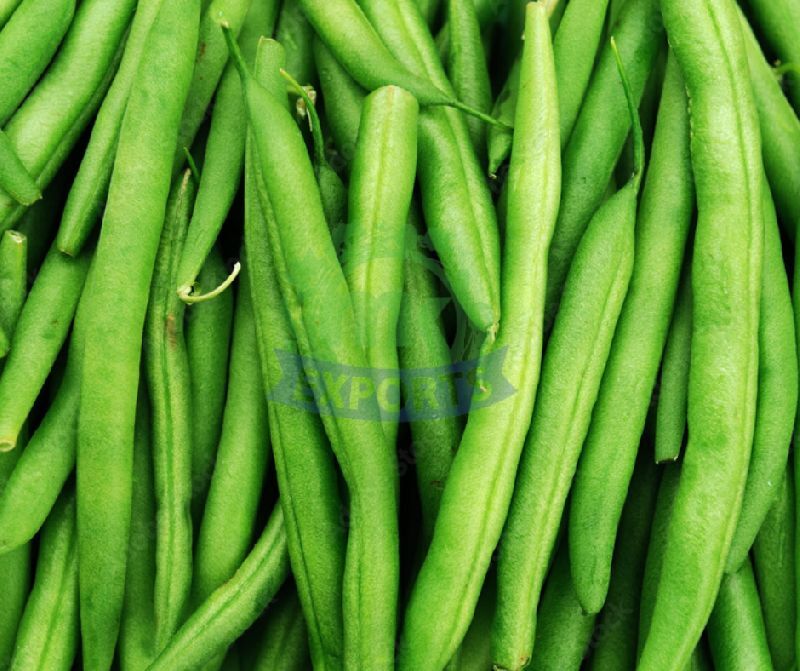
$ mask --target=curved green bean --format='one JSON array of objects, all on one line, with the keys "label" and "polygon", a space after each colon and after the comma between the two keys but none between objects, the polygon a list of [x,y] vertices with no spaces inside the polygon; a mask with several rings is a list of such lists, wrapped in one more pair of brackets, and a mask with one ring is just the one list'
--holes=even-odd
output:
[{"label": "curved green bean", "polygon": [[791,466],[786,471],[779,489],[777,498],[766,517],[753,546],[753,563],[765,624],[767,639],[774,667],[778,671],[790,671],[796,665],[796,650],[795,637],[797,622],[795,541],[796,537],[795,489]]},{"label": "curved green bean", "polygon": [[267,610],[265,625],[260,633],[259,646],[251,666],[252,671],[273,671],[278,668],[284,671],[303,671],[309,668],[307,629],[296,591],[284,589]]},{"label": "curved green bean", "polygon": [[185,622],[149,667],[149,671],[189,671],[199,668],[225,651],[257,618],[266,607],[287,577],[289,568],[281,507],[276,505],[264,530],[255,545],[233,577],[218,588]]},{"label": "curved green bean", "polygon": [[163,3],[148,36],[144,57],[133,84],[121,129],[117,155],[95,259],[92,281],[88,284],[87,329],[78,424],[77,485],[82,648],[86,671],[107,670],[114,655],[124,594],[125,570],[130,528],[133,443],[137,385],[148,294],[165,213],[176,138],[182,109],[193,71],[199,20],[200,0],[173,0]]},{"label": "curved green bean", "polygon": [[672,314],[694,206],[693,180],[690,160],[688,107],[683,81],[677,64],[672,58],[661,99],[660,120],[655,139],[636,223],[633,270],[608,357],[572,487],[569,524],[570,561],[578,599],[587,612],[598,613],[604,603],[611,575],[611,567],[618,526],[641,438]]},{"label": "curved green bean", "polygon": [[745,559],[768,513],[778,496],[782,475],[786,468],[797,408],[798,396],[798,369],[793,308],[785,269],[776,213],[766,179],[763,186],[763,208],[765,215],[764,254],[758,346],[758,386],[755,425],[752,448],[741,510],[727,560],[726,572],[734,572]]},{"label": "curved green bean", "polygon": [[534,402],[540,372],[545,279],[545,258],[556,217],[560,187],[560,159],[555,79],[550,35],[544,6],[531,2],[528,9],[521,79],[522,91],[516,117],[516,144],[511,158],[508,218],[502,281],[503,318],[496,340],[487,350],[502,359],[502,374],[515,391],[511,396],[471,412],[443,492],[432,541],[411,593],[399,646],[398,670],[441,669],[453,656],[467,630],[511,500],[515,472]]},{"label": "curved green bean", "polygon": [[7,135],[0,129],[0,189],[13,198],[17,203],[27,206],[42,198],[37,184],[22,163]]},{"label": "curved green bean", "polygon": [[[757,115],[749,77],[747,57],[734,4],[726,0],[662,0],[661,9],[670,42],[684,76],[692,106],[692,163],[697,192],[698,214],[692,265],[693,319],[687,416],[689,435],[678,494],[673,509],[653,617],[640,660],[640,671],[680,669],[689,659],[712,610],[740,510],[752,444],[757,386],[759,301],[761,285],[764,220],[761,189],[763,177]],[[728,315],[739,315],[734,323]]]},{"label": "curved green bean", "polygon": [[275,39],[283,45],[286,53],[286,70],[303,85],[313,85],[315,77],[315,65],[313,49],[314,31],[303,13],[299,0],[284,0],[277,23],[275,34]]},{"label": "curved green bean", "polygon": [[62,495],[48,518],[43,530],[34,584],[20,624],[15,647],[15,653],[10,666],[11,671],[45,670],[50,671],[69,671],[72,667],[79,641],[78,603],[77,533],[75,527],[75,491],[69,490]]},{"label": "curved green bean", "polygon": [[42,266],[20,315],[12,340],[10,352],[0,379],[0,452],[15,448],[19,433],[33,406],[67,337],[84,285],[91,255],[87,253],[73,259],[64,256],[53,247]]}]

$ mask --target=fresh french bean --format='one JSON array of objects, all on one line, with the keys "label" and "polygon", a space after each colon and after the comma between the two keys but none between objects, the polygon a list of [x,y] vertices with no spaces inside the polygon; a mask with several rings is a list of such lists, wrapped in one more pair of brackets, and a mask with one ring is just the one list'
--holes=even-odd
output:
[{"label": "fresh french bean", "polygon": [[303,13],[299,0],[284,0],[280,13],[275,33],[275,39],[282,44],[286,52],[286,70],[303,85],[313,85],[315,78],[315,64],[313,50],[314,31]]},{"label": "fresh french bean", "polygon": [[10,196],[19,204],[29,206],[41,198],[41,194],[35,181],[22,163],[7,135],[0,129],[0,189]]},{"label": "fresh french bean", "polygon": [[284,671],[303,671],[309,668],[309,656],[306,626],[296,591],[284,589],[266,611],[266,621],[260,636],[259,646],[251,667],[252,671],[273,671],[278,668]]}]

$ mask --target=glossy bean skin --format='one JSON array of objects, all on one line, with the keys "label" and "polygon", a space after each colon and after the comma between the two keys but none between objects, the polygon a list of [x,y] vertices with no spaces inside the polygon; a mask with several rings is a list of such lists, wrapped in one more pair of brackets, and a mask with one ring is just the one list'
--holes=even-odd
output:
[{"label": "glossy bean skin", "polygon": [[79,253],[100,218],[107,194],[119,137],[119,131],[133,80],[142,57],[147,35],[160,6],[163,0],[138,0],[119,67],[98,111],[85,152],[69,192],[58,234],[57,246],[63,252],[73,256]]},{"label": "glossy bean skin", "polygon": [[726,572],[734,572],[745,559],[770,509],[776,500],[788,459],[798,400],[798,369],[793,308],[783,258],[780,236],[775,209],[766,179],[763,186],[763,208],[765,216],[764,256],[758,343],[758,389],[753,444],[741,510],[726,564]]},{"label": "glossy bean skin", "polygon": [[[33,91],[4,126],[4,130],[29,173],[35,178],[40,189],[44,188],[52,179],[98,108],[115,73],[124,44],[124,36],[136,3],[132,0],[110,3],[100,0],[90,0],[80,4],[56,57]],[[0,229],[5,230],[14,225],[26,210],[5,194],[0,194]]]},{"label": "glossy bean skin", "polygon": [[644,164],[644,147],[634,94],[623,70],[622,59],[612,42],[634,132],[635,144],[635,170],[627,184],[605,202],[593,217],[577,250],[543,361],[540,388],[522,455],[501,545],[498,567],[498,604],[493,635],[494,664],[502,669],[518,670],[530,660],[536,625],[536,610],[548,564],[554,551],[559,525],[587,431],[614,333],[632,272],[637,198]]},{"label": "glossy bean skin", "polygon": [[188,605],[193,571],[192,557],[193,537],[191,514],[191,468],[192,448],[190,371],[183,326],[185,306],[174,291],[176,273],[195,194],[194,183],[188,169],[173,186],[167,205],[166,214],[150,290],[150,297],[145,324],[143,345],[144,367],[152,414],[152,436],[156,506],[156,566],[154,600],[157,649],[162,648],[179,626]]},{"label": "glossy bean skin", "polygon": [[753,564],[772,662],[777,671],[786,671],[795,667],[796,657],[795,635],[797,622],[796,587],[795,583],[796,567],[795,542],[796,534],[795,489],[793,473],[790,464],[779,487],[778,496],[765,519],[753,546]]},{"label": "glossy bean skin", "polygon": [[165,213],[175,143],[183,104],[192,74],[200,9],[198,0],[181,0],[163,4],[148,36],[145,59],[137,72],[120,132],[119,145],[93,271],[98,280],[88,283],[87,329],[78,428],[77,485],[81,619],[84,665],[89,671],[108,669],[113,656],[122,605],[130,524],[132,466],[136,392],[148,293]]},{"label": "glossy bean skin", "polygon": [[[254,158],[252,146],[248,145],[245,170],[245,240],[246,256],[241,290],[251,290],[262,372],[268,404],[269,425],[280,497],[286,528],[288,550],[299,597],[308,626],[309,641],[312,660],[319,669],[341,669],[343,657],[342,577],[344,572],[346,536],[342,518],[344,508],[338,490],[336,465],[320,417],[316,411],[293,407],[272,397],[284,374],[280,360],[281,353],[299,357],[296,340],[281,296],[274,260],[270,249],[266,218],[273,216],[270,207],[262,207],[260,177]],[[272,87],[286,97],[276,70],[283,65],[282,47],[275,41],[264,41],[258,52],[256,76],[264,85]]]},{"label": "glossy bean skin", "polygon": [[729,671],[773,668],[767,641],[763,616],[750,559],[746,558],[742,565],[733,573],[728,574],[723,578],[714,608],[710,616],[707,628],[710,647],[715,668],[719,671]]},{"label": "glossy bean skin", "polygon": [[0,126],[4,125],[34,85],[50,62],[71,22],[75,11],[75,0],[24,0],[0,33],[0,78],[4,83],[3,90],[0,94]]},{"label": "glossy bean skin", "polygon": [[288,671],[302,671],[309,668],[309,657],[306,625],[296,591],[284,589],[278,596],[275,603],[271,604],[267,611],[265,624],[261,632],[259,646],[250,668],[254,671],[272,671],[279,668]]},{"label": "glossy bean skin", "polygon": [[687,268],[681,281],[672,320],[664,349],[660,384],[657,402],[655,448],[655,459],[658,464],[678,460],[685,436],[689,373],[691,356],[692,302],[691,278]]},{"label": "glossy bean skin", "polygon": [[416,173],[418,104],[410,93],[395,87],[384,87],[370,94],[365,101],[350,179],[349,198],[349,222],[346,229],[343,268],[352,299],[359,341],[364,349],[376,392],[381,400],[381,415],[388,414],[383,423],[385,436],[391,445],[396,444],[398,423],[394,410],[399,408],[400,387],[398,377],[397,330],[403,287],[403,262],[406,227]]},{"label": "glossy bean skin", "polygon": [[238,294],[229,375],[228,391],[221,437],[214,470],[195,549],[192,599],[195,604],[201,603],[218,587],[233,575],[250,548],[255,534],[256,517],[269,456],[269,439],[266,401],[264,397],[254,318],[249,286],[242,288]]},{"label": "glossy bean skin", "polygon": [[[589,222],[600,204],[631,127],[624,95],[610,46],[606,44],[602,49],[579,114],[564,152],[564,176],[559,217],[550,250],[548,265],[548,323],[552,323],[573,256]],[[638,106],[662,39],[663,30],[659,16],[659,3],[655,0],[631,0],[625,6],[614,31],[626,72],[630,80],[634,98]]]},{"label": "glossy bean skin", "polygon": [[20,205],[29,206],[41,198],[41,194],[35,181],[22,163],[7,135],[0,130],[0,189],[10,196]]},{"label": "glossy bean skin", "polygon": [[286,538],[281,507],[276,505],[263,532],[243,563],[231,579],[215,590],[185,622],[149,667],[149,671],[188,671],[201,667],[225,651],[258,617],[284,582],[289,572],[289,563],[286,548]]},{"label": "glossy bean skin", "polygon": [[42,266],[20,315],[11,344],[11,350],[0,379],[0,450],[11,450],[16,444],[17,438],[62,346],[65,341],[83,289],[91,256],[87,253],[76,259],[68,259],[53,248]]},{"label": "glossy bean skin", "polygon": [[302,85],[313,85],[315,78],[315,66],[313,50],[314,31],[303,13],[299,0],[285,0],[281,9],[276,30],[275,39],[283,45],[286,52],[286,70]]},{"label": "glossy bean skin", "polygon": [[453,657],[468,627],[510,503],[517,462],[523,445],[529,417],[533,409],[540,370],[545,286],[544,261],[556,216],[560,183],[560,153],[551,41],[544,7],[538,4],[529,5],[521,80],[522,91],[516,117],[517,140],[511,160],[508,215],[502,283],[504,288],[503,320],[496,339],[486,351],[502,357],[502,374],[516,391],[509,397],[471,412],[444,489],[430,547],[411,592],[400,642],[398,669],[440,669]]},{"label": "glossy bean skin", "polygon": [[[756,408],[759,310],[764,232],[761,156],[757,114],[751,91],[739,20],[734,5],[726,0],[695,0],[688,2],[662,1],[662,13],[671,45],[683,73],[691,103],[692,163],[697,195],[698,215],[692,262],[693,320],[687,417],[689,437],[671,521],[651,626],[640,660],[640,671],[680,669],[688,661],[712,610],[740,509],[750,456]],[[739,314],[735,326],[726,315]],[[718,73],[713,80],[705,75],[710,71]]]},{"label": "glossy bean skin", "polygon": [[75,525],[75,492],[71,489],[61,496],[43,529],[41,544],[33,587],[21,621],[10,670],[15,671],[45,670],[50,671],[68,671],[72,668],[79,641],[78,603],[77,535]]},{"label": "glossy bean skin", "polygon": [[658,133],[654,141],[636,224],[633,271],[613,340],[572,488],[569,529],[570,560],[578,598],[586,612],[598,613],[604,603],[611,575],[611,565],[620,517],[633,470],[672,314],[694,206],[693,183],[690,160],[688,107],[683,82],[677,63],[672,59],[662,96]]},{"label": "glossy bean skin", "polygon": [[[234,309],[232,292],[224,292],[212,300],[192,305],[187,316],[186,337],[191,380],[192,442],[192,501],[193,520],[199,522],[212,474],[215,456],[221,431],[227,384],[229,353]],[[226,280],[228,271],[220,250],[215,246],[211,250],[198,275],[197,288],[203,292],[212,290]]]}]

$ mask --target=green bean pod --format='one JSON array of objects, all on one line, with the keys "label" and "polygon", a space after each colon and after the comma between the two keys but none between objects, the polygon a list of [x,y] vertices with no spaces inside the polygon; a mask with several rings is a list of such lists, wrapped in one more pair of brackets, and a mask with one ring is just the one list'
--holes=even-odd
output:
[{"label": "green bean pod", "polygon": [[798,368],[793,310],[787,275],[783,263],[783,256],[776,214],[766,179],[763,186],[763,206],[765,217],[764,255],[758,345],[758,386],[755,425],[751,455],[741,510],[727,560],[726,572],[734,572],[745,559],[767,515],[777,498],[788,458],[798,401]]},{"label": "green bean pod", "polygon": [[[800,64],[800,5],[793,0],[775,0],[768,2],[761,0],[746,0],[745,5],[753,15],[756,23],[759,27],[766,42],[784,63]],[[800,79],[797,74],[792,74],[789,83],[789,92],[795,110],[800,109]]]},{"label": "green bean pod", "polygon": [[[251,290],[262,371],[268,402],[269,424],[280,497],[286,528],[288,550],[300,600],[307,623],[312,660],[319,669],[337,669],[342,667],[343,651],[342,579],[344,571],[346,536],[342,521],[342,503],[338,490],[336,465],[318,411],[294,407],[272,397],[285,374],[279,357],[283,354],[298,358],[297,344],[281,295],[267,229],[266,217],[274,216],[269,208],[262,209],[259,184],[260,178],[254,158],[252,143],[249,139],[245,163],[245,271],[242,277],[242,290]],[[283,58],[282,47],[275,41],[264,41],[258,51],[256,78],[280,92],[282,85],[277,73]]]},{"label": "green bean pod", "polygon": [[[548,324],[552,323],[573,256],[590,220],[599,206],[631,128],[624,95],[610,46],[606,45],[602,50],[572,132],[564,151],[564,176],[559,216],[549,254],[548,269]],[[663,30],[659,14],[659,0],[631,0],[625,5],[614,32],[637,107],[662,41]]]},{"label": "green bean pod", "polygon": [[34,85],[49,64],[72,21],[75,11],[76,0],[24,0],[0,32],[0,80],[4,82],[0,96],[0,128],[4,125]]},{"label": "green bean pod", "polygon": [[67,337],[84,285],[91,255],[86,253],[75,259],[66,258],[53,247],[42,266],[19,318],[12,340],[10,353],[0,379],[0,452],[15,448],[19,433],[33,406]]},{"label": "green bean pod", "polygon": [[778,671],[788,671],[795,668],[796,660],[795,634],[797,624],[795,540],[796,536],[795,491],[794,479],[790,468],[786,471],[779,489],[778,496],[765,519],[753,545],[753,563],[765,624],[767,639],[774,667]]},{"label": "green bean pod", "polygon": [[[472,107],[488,114],[492,108],[492,95],[487,58],[481,38],[481,29],[474,0],[448,0],[449,43],[447,61],[447,70],[457,97]],[[476,118],[468,118],[467,123],[473,146],[482,156],[486,145],[486,123]]]},{"label": "green bean pod", "polygon": [[[187,316],[186,339],[191,379],[192,445],[192,505],[193,519],[199,523],[213,471],[215,455],[221,431],[227,384],[229,355],[234,307],[232,293],[224,292],[213,300],[192,305]],[[220,286],[229,274],[221,252],[214,245],[200,270],[196,287],[201,292]]]},{"label": "green bean pod", "polygon": [[[27,170],[35,178],[40,190],[49,183],[94,115],[101,102],[114,75],[124,46],[124,38],[136,0],[123,0],[109,3],[105,0],[85,0],[79,7],[55,59],[35,88],[4,126],[4,130]],[[18,221],[26,209],[6,194],[0,194],[0,230],[6,230]]]},{"label": "green bean pod", "polygon": [[284,671],[303,671],[310,667],[306,624],[296,591],[284,589],[267,610],[265,624],[260,633],[258,648],[251,666],[252,671],[273,671],[278,668]]},{"label": "green bean pod", "polygon": [[[440,258],[453,293],[471,322],[482,332],[495,334],[500,316],[500,255],[496,216],[487,184],[470,138],[465,119],[457,110],[422,110],[420,117],[418,166],[421,195],[429,236]],[[444,91],[453,95],[453,90],[439,58],[434,41],[412,0],[363,0],[361,5],[389,48],[412,72],[428,78]]]},{"label": "green bean pod", "polygon": [[19,627],[14,655],[10,667],[11,671],[69,671],[72,667],[79,641],[78,603],[77,535],[75,525],[75,496],[73,490],[63,494],[53,510],[43,530],[34,584]]},{"label": "green bean pod", "polygon": [[[504,83],[493,106],[492,115],[507,125],[512,125],[516,109],[519,89],[520,59],[515,59]],[[498,170],[510,154],[513,140],[513,133],[510,129],[498,126],[490,126],[487,130],[488,171],[490,176],[496,177]]]},{"label": "green bean pod", "polygon": [[630,487],[620,521],[620,538],[614,552],[612,575],[607,596],[593,640],[593,652],[589,669],[593,671],[602,671],[606,669],[634,669],[636,663],[640,597],[653,515],[655,508],[660,474],[647,450],[640,450]]},{"label": "green bean pod", "polygon": [[134,81],[120,132],[120,139],[94,265],[93,278],[88,287],[87,328],[78,425],[77,484],[81,618],[83,660],[87,671],[107,670],[113,658],[123,600],[126,558],[130,531],[132,464],[137,385],[148,294],[165,214],[175,144],[182,110],[194,67],[200,6],[199,0],[174,0],[162,4],[147,40],[144,58]]},{"label": "green bean pod", "polygon": [[557,552],[543,589],[542,598],[538,608],[537,617],[539,624],[537,628],[533,654],[527,667],[533,671],[578,671],[591,643],[597,615],[584,613],[580,605],[571,580],[569,556],[565,545]]},{"label": "green bean pod", "polygon": [[742,565],[733,573],[728,574],[723,578],[714,608],[710,616],[707,627],[708,637],[715,669],[719,671],[749,671],[755,669],[773,669],[767,640],[764,621],[750,559],[746,558]]},{"label": "green bean pod", "polygon": [[490,645],[492,620],[496,598],[495,579],[491,571],[486,577],[473,618],[458,650],[446,667],[446,671],[484,671],[491,668],[491,643]]},{"label": "green bean pod", "polygon": [[283,45],[286,52],[286,70],[303,85],[313,85],[315,77],[315,65],[313,49],[314,31],[303,13],[299,0],[284,0],[279,16],[275,33],[275,39]]},{"label": "green bean pod", "polygon": [[633,271],[613,340],[572,488],[569,528],[570,560],[578,598],[586,612],[598,613],[604,603],[611,575],[611,567],[618,526],[641,438],[672,314],[694,206],[693,182],[690,159],[688,107],[682,78],[676,62],[672,59],[661,100],[660,121],[652,152],[636,224]]},{"label": "green bean pod", "polygon": [[29,242],[27,237],[16,231],[6,231],[0,235],[0,326],[9,336],[13,336],[19,316],[25,303],[28,290],[28,250]]},{"label": "green bean pod", "polygon": [[412,590],[399,647],[398,670],[441,669],[452,658],[469,626],[493,552],[500,537],[512,491],[516,469],[536,395],[542,348],[546,254],[557,212],[560,187],[560,160],[557,106],[552,48],[545,10],[542,4],[531,3],[528,9],[514,150],[511,157],[508,217],[502,282],[503,318],[496,339],[485,352],[500,359],[500,372],[515,391],[508,397],[472,411],[444,488],[431,544]]},{"label": "green bean pod", "polygon": [[644,146],[634,98],[618,55],[618,66],[634,131],[636,152],[635,171],[626,185],[603,204],[592,219],[576,253],[543,362],[540,388],[522,455],[501,545],[498,567],[498,604],[493,635],[494,664],[501,669],[518,670],[530,660],[536,625],[536,610],[548,564],[551,559],[567,497],[590,421],[618,318],[622,308],[632,271],[637,198],[644,162]]},{"label": "green bean pod", "polygon": [[119,138],[121,124],[133,80],[142,57],[147,35],[163,0],[138,0],[118,70],[109,89],[100,106],[85,150],[67,198],[58,234],[57,247],[63,252],[73,256],[78,254],[85,244],[101,215],[105,202]]},{"label": "green bean pod", "polygon": [[421,14],[425,19],[429,25],[433,24],[440,9],[441,4],[441,0],[415,0]]},{"label": "green bean pod", "polygon": [[28,253],[28,262],[31,267],[36,268],[40,266],[53,243],[61,219],[64,199],[66,195],[68,174],[60,173],[44,192],[41,199],[28,208],[16,225],[16,230],[29,238]]},{"label": "green bean pod", "polygon": [[786,98],[745,17],[740,15],[754,96],[759,115],[764,165],[778,211],[783,221],[787,234],[793,238],[795,234],[795,223],[800,220],[800,203],[796,197],[800,186],[800,121]]},{"label": "green bean pod", "polygon": [[37,184],[22,163],[7,135],[0,129],[0,189],[10,196],[19,204],[29,206],[42,197]]},{"label": "green bean pod", "polygon": [[[229,63],[222,76],[216,95],[204,157],[204,161],[194,209],[182,255],[178,272],[177,291],[188,302],[197,301],[197,295],[190,299],[193,288],[205,260],[211,251],[232,205],[241,180],[246,130],[246,119],[239,76],[234,66]],[[251,2],[239,36],[239,43],[248,64],[253,62],[259,37],[272,33],[277,13],[277,0],[268,2]],[[205,289],[216,289],[218,284]]]},{"label": "green bean pod", "polygon": [[660,384],[657,401],[655,444],[655,463],[664,463],[678,460],[686,431],[688,386],[691,352],[692,314],[692,299],[691,276],[687,268],[681,281],[670,327],[664,349]]},{"label": "green bean pod", "polygon": [[[432,261],[424,253],[421,247],[419,214],[412,208],[406,229],[405,258],[403,274],[404,283],[397,337],[399,362],[402,370],[409,373],[425,371],[427,375],[421,379],[421,384],[431,384],[429,376],[450,370],[453,362],[441,317],[443,297],[430,268]],[[422,514],[423,536],[426,545],[430,543],[445,483],[458,447],[463,427],[460,418],[447,411],[456,395],[455,385],[451,376],[436,380],[435,389],[424,395],[425,402],[431,402],[441,410],[437,416],[410,422],[415,467]]]},{"label": "green bean pod", "polygon": [[396,87],[384,87],[370,94],[365,101],[350,179],[349,198],[349,221],[346,231],[343,267],[353,304],[359,341],[364,349],[378,399],[386,438],[391,445],[396,444],[400,403],[399,365],[397,350],[397,328],[403,289],[403,266],[406,225],[416,176],[418,103],[409,93]]},{"label": "green bean pod", "polygon": [[671,45],[683,73],[691,103],[691,153],[699,207],[692,266],[693,318],[688,403],[688,442],[670,526],[652,624],[640,660],[640,671],[680,669],[688,661],[712,610],[739,515],[750,456],[756,408],[759,310],[764,222],[761,191],[763,176],[757,114],[751,90],[746,54],[735,6],[728,0],[662,0],[662,14]]},{"label": "green bean pod", "polygon": [[148,671],[193,671],[224,652],[259,616],[284,582],[289,572],[289,564],[286,548],[286,536],[283,525],[283,517],[280,506],[276,505],[262,534],[236,573],[208,597],[185,622],[149,667]]},{"label": "green bean pod", "polygon": [[154,587],[155,573],[156,508],[151,439],[151,422],[148,398],[141,387],[137,408],[134,443],[131,527],[126,572],[125,596],[121,620],[119,647],[119,661],[121,671],[144,671],[155,657]]},{"label": "green bean pod", "polygon": [[269,440],[266,403],[264,395],[251,297],[247,288],[239,292],[235,318],[227,397],[219,448],[195,550],[192,594],[194,603],[200,604],[218,587],[233,575],[252,545],[264,477],[269,457]]},{"label": "green bean pod", "polygon": [[188,603],[192,582],[192,566],[191,469],[192,447],[190,372],[183,325],[185,306],[174,290],[177,269],[196,190],[188,169],[180,179],[175,182],[169,200],[150,290],[150,298],[144,332],[143,351],[147,384],[152,410],[152,433],[156,502],[156,566],[154,600],[157,649],[162,648],[180,625]]},{"label": "green bean pod", "polygon": [[0,27],[1,29],[13,14],[17,7],[21,4],[21,0],[0,0]]}]

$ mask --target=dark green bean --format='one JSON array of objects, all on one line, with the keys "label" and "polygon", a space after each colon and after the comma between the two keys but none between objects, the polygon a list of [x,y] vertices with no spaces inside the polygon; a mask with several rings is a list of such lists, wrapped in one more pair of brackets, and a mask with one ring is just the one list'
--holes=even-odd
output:
[{"label": "dark green bean", "polygon": [[133,445],[137,386],[148,293],[165,213],[175,145],[182,110],[193,71],[199,20],[200,0],[173,0],[163,3],[148,36],[144,57],[133,84],[120,133],[119,145],[94,264],[93,279],[88,285],[87,328],[79,415],[77,485],[82,648],[86,671],[108,670],[114,655],[124,594],[125,570],[130,528]]},{"label": "dark green bean", "polygon": [[416,0],[416,4],[418,5],[420,12],[430,26],[434,23],[441,6],[441,0]]},{"label": "dark green bean", "polygon": [[315,66],[313,50],[314,31],[303,13],[299,0],[284,0],[280,13],[274,38],[283,45],[286,52],[286,70],[303,85],[313,85],[315,78]]},{"label": "dark green bean", "polygon": [[261,631],[259,646],[251,667],[252,671],[274,671],[279,668],[283,671],[303,671],[310,667],[306,626],[296,591],[284,588],[267,610],[265,625]]},{"label": "dark green bean", "polygon": [[795,667],[796,657],[795,639],[797,622],[795,539],[796,538],[795,487],[790,465],[783,478],[776,500],[765,519],[753,545],[753,562],[771,657],[776,671],[789,671]]},{"label": "dark green bean", "polygon": [[63,202],[66,195],[66,183],[69,176],[62,172],[55,179],[45,191],[43,197],[27,210],[16,225],[16,230],[28,238],[28,265],[33,268],[38,268],[43,261],[54,240],[62,214]]},{"label": "dark green bean", "polygon": [[75,527],[75,493],[71,488],[59,498],[43,529],[34,584],[19,627],[14,656],[10,667],[11,671],[68,671],[73,668],[73,662],[77,651],[79,638],[78,611],[77,535]]}]

